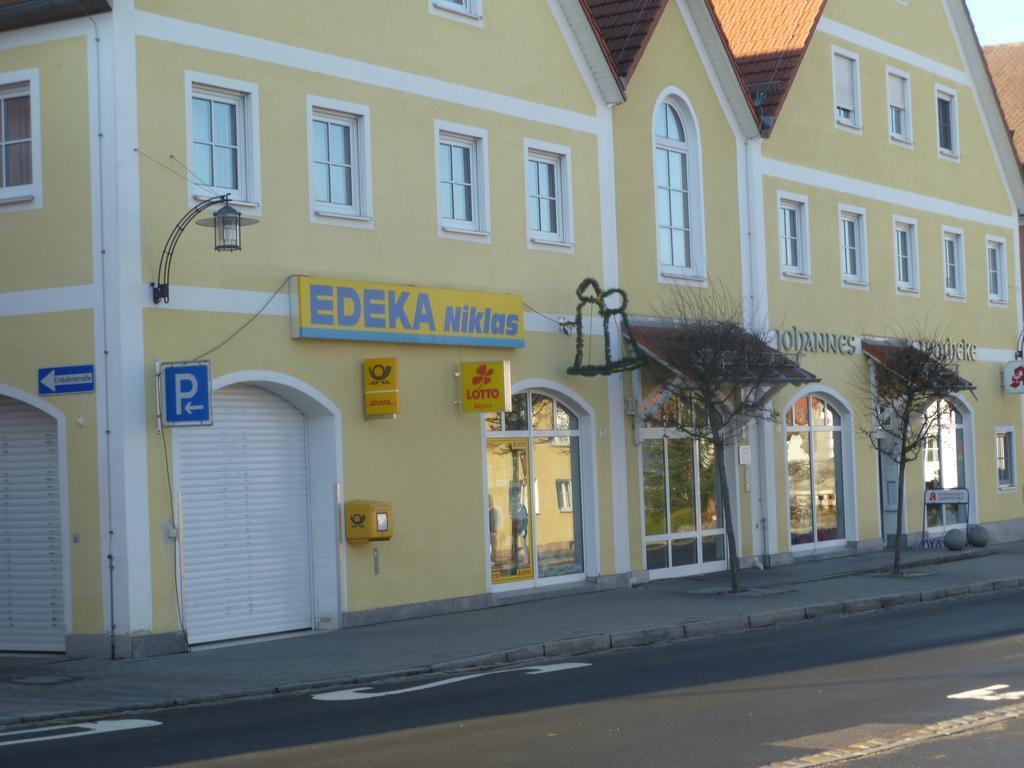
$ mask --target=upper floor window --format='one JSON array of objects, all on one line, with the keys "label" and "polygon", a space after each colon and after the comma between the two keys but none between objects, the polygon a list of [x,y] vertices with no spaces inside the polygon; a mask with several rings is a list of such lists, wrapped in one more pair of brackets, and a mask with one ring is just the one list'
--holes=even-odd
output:
[{"label": "upper floor window", "polygon": [[943,230],[943,254],[945,295],[960,298],[965,297],[964,271],[963,255],[962,234],[958,232]]},{"label": "upper floor window", "polygon": [[863,284],[867,282],[867,267],[866,240],[864,223],[865,215],[863,211],[859,209],[841,208],[840,213],[840,241],[842,278],[844,282]]},{"label": "upper floor window", "polygon": [[951,91],[936,89],[938,147],[941,154],[955,157],[959,155],[958,144],[957,114],[956,103],[956,94]]},{"label": "upper floor window", "polygon": [[39,129],[38,100],[38,70],[0,73],[0,206],[38,207],[41,176],[41,154],[38,136]]},{"label": "upper floor window", "polygon": [[834,87],[835,117],[837,124],[860,129],[860,113],[859,104],[860,100],[858,68],[858,59],[856,55],[834,49],[833,56],[833,73]]},{"label": "upper floor window", "polygon": [[989,301],[997,303],[1003,303],[1007,302],[1005,251],[1005,245],[1001,240],[989,239],[986,244],[988,277],[988,285]]},{"label": "upper floor window", "polygon": [[441,233],[447,235],[477,237],[489,237],[488,219],[486,132],[476,129],[439,123],[436,124],[437,140],[438,212]]},{"label": "upper floor window", "polygon": [[431,12],[438,12],[442,15],[450,14],[453,19],[479,23],[482,17],[482,0],[428,0]]},{"label": "upper floor window", "polygon": [[699,187],[699,151],[695,128],[688,110],[679,100],[670,97],[660,103],[655,113],[654,137],[657,244],[660,270],[663,275],[670,276],[703,278],[704,272],[700,223],[701,217]]},{"label": "upper floor window", "polygon": [[334,219],[341,223],[358,225],[370,223],[372,200],[370,191],[369,110],[364,106],[310,97],[309,102],[310,135],[310,175],[312,208],[315,220]]},{"label": "upper floor window", "polygon": [[903,142],[911,142],[911,137],[909,83],[909,75],[887,69],[887,91],[889,111],[889,123],[890,137]]},{"label": "upper floor window", "polygon": [[526,206],[528,238],[532,245],[572,246],[572,218],[570,156],[568,148],[540,142],[526,141]]},{"label": "upper floor window", "polygon": [[917,292],[919,283],[918,269],[916,225],[912,220],[902,219],[895,219],[894,230],[894,246],[896,262],[896,284],[898,290],[906,292]]},{"label": "upper floor window", "polygon": [[208,197],[212,195],[230,194],[233,202],[256,204],[259,196],[258,135],[256,101],[256,89],[254,85],[201,75],[192,75],[189,82],[190,114],[189,168],[192,180],[192,194],[197,197]]},{"label": "upper floor window", "polygon": [[779,244],[781,268],[784,275],[795,277],[810,277],[810,272],[807,217],[807,197],[787,194],[779,194]]}]

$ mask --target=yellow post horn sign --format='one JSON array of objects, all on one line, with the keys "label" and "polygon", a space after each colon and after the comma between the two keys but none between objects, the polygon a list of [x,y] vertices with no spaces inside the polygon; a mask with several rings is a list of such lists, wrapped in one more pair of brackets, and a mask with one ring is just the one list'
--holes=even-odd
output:
[{"label": "yellow post horn sign", "polygon": [[460,396],[463,412],[472,413],[506,412],[511,411],[511,375],[510,360],[497,361],[462,363],[460,370]]},{"label": "yellow post horn sign", "polygon": [[363,368],[364,376],[364,414],[366,418],[377,417],[396,416],[399,412],[399,395],[398,358],[377,358],[364,360]]}]

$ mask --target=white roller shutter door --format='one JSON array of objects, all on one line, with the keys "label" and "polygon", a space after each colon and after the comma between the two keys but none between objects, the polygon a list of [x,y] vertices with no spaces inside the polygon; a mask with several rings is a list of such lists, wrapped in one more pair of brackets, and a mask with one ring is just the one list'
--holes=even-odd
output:
[{"label": "white roller shutter door", "polygon": [[60,474],[56,420],[30,405],[0,395],[0,650],[63,651],[65,646],[63,557]]},{"label": "white roller shutter door", "polygon": [[312,612],[306,423],[304,415],[281,398],[255,386],[232,386],[214,393],[213,427],[177,428],[174,437],[178,490],[182,495],[182,562],[185,620],[191,644],[308,628],[312,627]]}]

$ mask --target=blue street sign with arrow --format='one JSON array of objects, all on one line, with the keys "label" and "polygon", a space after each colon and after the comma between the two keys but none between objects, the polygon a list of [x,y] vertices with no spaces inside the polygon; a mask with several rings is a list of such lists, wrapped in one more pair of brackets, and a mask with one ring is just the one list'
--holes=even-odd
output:
[{"label": "blue street sign with arrow", "polygon": [[40,396],[49,396],[67,394],[93,392],[95,388],[94,365],[79,365],[77,366],[51,367],[38,369],[38,392]]},{"label": "blue street sign with arrow", "polygon": [[170,427],[179,426],[206,426],[212,424],[212,386],[211,367],[209,361],[199,361],[184,363],[167,363],[160,368],[163,379],[163,424]]}]

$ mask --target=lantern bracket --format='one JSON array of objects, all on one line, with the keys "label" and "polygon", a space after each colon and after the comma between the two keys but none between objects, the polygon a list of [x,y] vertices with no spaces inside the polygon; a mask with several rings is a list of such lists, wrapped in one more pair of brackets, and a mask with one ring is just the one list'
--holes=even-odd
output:
[{"label": "lantern bracket", "polygon": [[[157,281],[150,284],[152,289],[153,303],[169,302],[169,289],[171,264],[176,246],[180,237],[190,223],[202,212],[219,203],[223,203],[225,207],[230,207],[229,195],[225,194],[203,199],[187,211],[173,228],[164,246],[158,268]],[[253,223],[253,220],[239,221],[239,225]],[[196,223],[205,224],[214,222],[201,221]],[[237,246],[230,250],[238,250]]]}]

